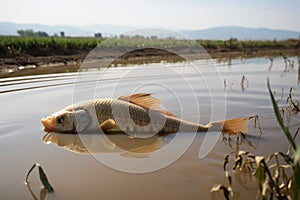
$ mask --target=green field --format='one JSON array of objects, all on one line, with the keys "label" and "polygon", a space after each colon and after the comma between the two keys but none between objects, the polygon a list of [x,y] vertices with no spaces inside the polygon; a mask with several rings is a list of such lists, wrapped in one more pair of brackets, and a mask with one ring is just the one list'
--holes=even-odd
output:
[{"label": "green field", "polygon": [[[60,37],[28,37],[6,36],[0,36],[0,57],[12,56],[21,53],[26,53],[30,55],[37,55],[41,54],[41,56],[46,55],[68,55],[75,54],[81,51],[89,51],[101,43],[108,47],[136,47],[138,48],[150,46],[158,48],[173,47],[186,47],[195,46],[194,42],[187,40],[177,40],[170,38],[166,39],[148,38],[142,38],[138,37],[115,39],[110,39],[106,40],[101,38],[82,38]],[[226,41],[218,40],[197,40],[197,43],[201,45],[205,49],[209,51],[244,51],[250,49],[292,49],[299,50],[300,46],[300,39],[293,39],[276,41],[278,40],[254,41],[256,40],[239,41],[235,39],[225,40]]]},{"label": "green field", "polygon": [[74,50],[86,50],[94,48],[96,45],[101,43],[104,39],[90,38],[75,38],[43,37],[28,37],[0,36],[0,55],[4,56],[19,53],[27,53],[34,50],[39,51],[47,51],[51,52],[57,50],[68,52],[68,50],[71,54]]}]

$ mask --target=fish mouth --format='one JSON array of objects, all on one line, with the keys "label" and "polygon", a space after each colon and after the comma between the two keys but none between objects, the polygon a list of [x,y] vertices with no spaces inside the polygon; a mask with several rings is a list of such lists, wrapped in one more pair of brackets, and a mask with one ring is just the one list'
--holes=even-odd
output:
[{"label": "fish mouth", "polygon": [[49,132],[53,131],[54,130],[53,127],[55,126],[55,122],[54,117],[46,117],[48,118],[43,118],[41,119],[41,123],[42,123],[44,127],[44,131]]}]

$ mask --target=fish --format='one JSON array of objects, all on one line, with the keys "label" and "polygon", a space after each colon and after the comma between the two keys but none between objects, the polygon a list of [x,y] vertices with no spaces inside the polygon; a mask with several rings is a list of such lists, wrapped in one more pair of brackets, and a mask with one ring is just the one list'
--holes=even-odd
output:
[{"label": "fish", "polygon": [[106,98],[94,99],[73,104],[46,117],[41,119],[41,122],[44,127],[44,131],[48,132],[71,133],[82,133],[97,130],[102,130],[103,132],[116,131],[122,131],[126,133],[139,133],[152,134],[159,133],[196,132],[220,131],[232,135],[237,135],[241,133],[247,133],[248,129],[248,124],[251,117],[237,118],[212,122],[205,125],[187,121],[176,117],[173,113],[162,108],[162,102],[160,99],[153,97],[151,93],[137,93],[135,94],[125,95],[115,99],[113,98]]}]

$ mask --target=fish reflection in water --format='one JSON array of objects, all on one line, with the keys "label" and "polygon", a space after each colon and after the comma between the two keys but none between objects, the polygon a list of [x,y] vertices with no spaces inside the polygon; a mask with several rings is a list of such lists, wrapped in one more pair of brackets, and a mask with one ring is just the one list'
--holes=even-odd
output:
[{"label": "fish reflection in water", "polygon": [[49,132],[44,135],[42,139],[47,144],[51,143],[63,148],[69,151],[74,152],[80,154],[117,154],[126,157],[143,158],[147,158],[152,153],[158,150],[168,143],[164,140],[162,140],[162,136],[156,135],[146,138],[140,138],[131,136],[121,132],[112,133],[108,134],[101,133],[101,134],[94,133],[82,134],[65,134],[53,132]]}]

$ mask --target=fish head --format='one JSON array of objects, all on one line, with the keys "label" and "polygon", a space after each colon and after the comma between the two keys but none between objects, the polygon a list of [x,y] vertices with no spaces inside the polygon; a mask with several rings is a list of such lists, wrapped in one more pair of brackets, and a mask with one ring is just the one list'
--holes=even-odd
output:
[{"label": "fish head", "polygon": [[41,121],[45,129],[43,129],[47,132],[53,132],[51,131],[58,132],[74,132],[75,128],[74,123],[74,113],[70,111],[61,111],[54,113],[45,118],[42,118]]}]

